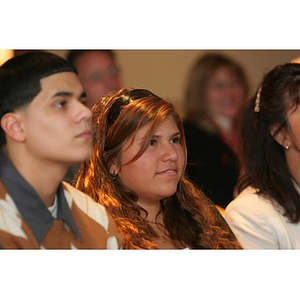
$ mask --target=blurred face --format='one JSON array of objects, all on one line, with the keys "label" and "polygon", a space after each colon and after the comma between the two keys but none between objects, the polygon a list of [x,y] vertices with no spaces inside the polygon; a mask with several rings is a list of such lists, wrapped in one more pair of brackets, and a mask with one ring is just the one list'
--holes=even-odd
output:
[{"label": "blurred face", "polygon": [[245,91],[239,79],[233,75],[231,71],[226,67],[222,67],[216,71],[214,75],[210,78],[207,84],[205,92],[207,107],[209,111],[212,115],[220,115],[229,118],[236,118],[240,111],[242,105],[245,99]]},{"label": "blurred face", "polygon": [[109,92],[114,91],[118,91],[121,87],[119,71],[113,60],[109,54],[103,52],[91,51],[80,56],[76,61],[76,68],[78,72],[78,76],[82,84],[87,96],[88,103],[88,107],[92,107],[96,102]]},{"label": "blurred face", "polygon": [[85,97],[83,89],[76,74],[69,72],[62,72],[41,79],[41,91],[33,100],[30,104],[16,112],[19,116],[25,133],[25,144],[29,154],[37,159],[54,163],[64,164],[68,166],[77,163],[87,160],[91,156],[92,148],[91,112],[85,105]]},{"label": "blurred face", "polygon": [[150,125],[146,125],[139,130],[130,146],[131,139],[125,143],[121,157],[121,169],[118,174],[121,181],[138,195],[138,202],[143,208],[143,204],[151,204],[174,194],[177,189],[177,184],[182,176],[185,160],[185,156],[184,151],[180,143],[181,136],[178,127],[171,116],[159,125],[159,126],[149,142],[148,148],[136,161],[128,163],[138,152],[140,149]]}]

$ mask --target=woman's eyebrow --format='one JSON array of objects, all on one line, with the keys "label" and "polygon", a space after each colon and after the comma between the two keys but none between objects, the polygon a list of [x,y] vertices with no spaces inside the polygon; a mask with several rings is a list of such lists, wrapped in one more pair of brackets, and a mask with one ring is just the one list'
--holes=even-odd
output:
[{"label": "woman's eyebrow", "polygon": [[[171,135],[172,138],[176,136],[181,135],[181,134],[179,131]],[[152,138],[159,138],[163,135],[154,134],[153,133]]]}]

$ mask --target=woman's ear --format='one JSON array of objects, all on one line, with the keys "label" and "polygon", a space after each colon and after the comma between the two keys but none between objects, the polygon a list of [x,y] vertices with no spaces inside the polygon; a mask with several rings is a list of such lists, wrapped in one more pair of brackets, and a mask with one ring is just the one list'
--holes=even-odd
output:
[{"label": "woman's ear", "polygon": [[24,142],[25,138],[25,133],[23,129],[20,115],[17,113],[11,112],[13,113],[6,113],[1,119],[1,126],[4,131],[5,132],[7,137],[17,142]]},{"label": "woman's ear", "polygon": [[110,174],[118,175],[117,174],[119,173],[120,169],[118,165],[119,164],[113,163],[109,169]]},{"label": "woman's ear", "polygon": [[286,148],[288,145],[289,147],[291,143],[288,132],[287,133],[286,128],[282,128],[281,130],[277,132],[279,126],[277,125],[273,125],[271,128],[270,132],[274,139],[278,143],[283,147]]}]

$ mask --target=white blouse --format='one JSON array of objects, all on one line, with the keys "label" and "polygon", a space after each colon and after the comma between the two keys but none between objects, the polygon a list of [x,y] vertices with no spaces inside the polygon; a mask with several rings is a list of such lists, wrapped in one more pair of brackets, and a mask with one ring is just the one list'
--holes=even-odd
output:
[{"label": "white blouse", "polygon": [[[300,223],[291,223],[287,218],[282,215],[282,208],[278,207],[278,208],[268,200],[256,194],[254,188],[248,187],[238,195],[234,200],[230,202],[225,211],[225,219],[240,242],[244,249],[300,249]],[[299,187],[297,186],[297,189],[299,193]]]}]

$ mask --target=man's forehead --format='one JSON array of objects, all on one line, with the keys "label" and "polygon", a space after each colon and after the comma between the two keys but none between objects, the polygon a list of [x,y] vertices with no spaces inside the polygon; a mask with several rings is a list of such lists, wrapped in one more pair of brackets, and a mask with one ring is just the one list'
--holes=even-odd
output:
[{"label": "man's forehead", "polygon": [[77,77],[76,73],[68,72],[59,72],[61,73],[56,73],[43,78],[40,81],[41,90],[40,91],[36,98],[45,97],[50,99],[58,95],[63,95],[61,94],[68,95],[66,94],[77,96],[75,97],[80,97],[84,96],[84,91],[82,85]]},{"label": "man's forehead", "polygon": [[70,85],[74,85],[75,83],[81,85],[79,80],[77,74],[72,72],[59,72],[47,76],[40,79],[41,87],[46,86],[51,84],[59,87],[60,86],[65,86],[66,84]]}]

